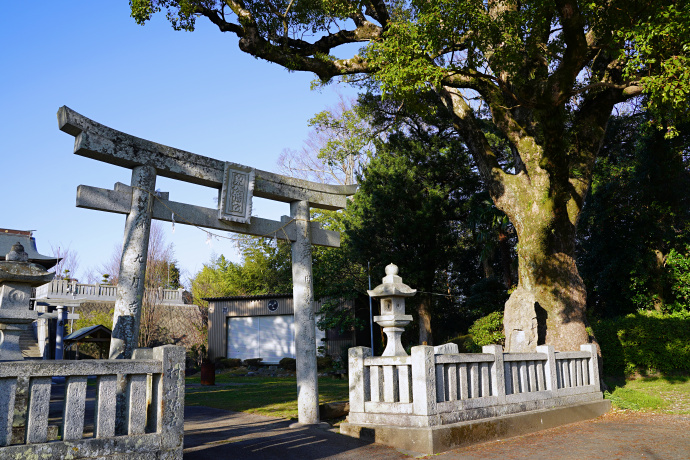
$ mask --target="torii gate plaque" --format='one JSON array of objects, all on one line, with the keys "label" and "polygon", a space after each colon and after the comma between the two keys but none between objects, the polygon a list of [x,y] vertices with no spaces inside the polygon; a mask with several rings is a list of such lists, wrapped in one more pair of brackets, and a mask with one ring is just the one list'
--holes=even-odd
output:
[{"label": "torii gate plaque", "polygon": [[[340,246],[340,233],[321,229],[319,225],[309,221],[309,207],[334,210],[345,208],[348,195],[354,194],[357,186],[334,186],[296,179],[202,156],[142,139],[117,131],[93,121],[64,106],[58,110],[59,129],[75,137],[74,154],[132,169],[131,187],[119,183],[111,190],[79,185],[76,206],[127,215],[114,316],[110,358],[131,358],[137,343],[145,277],[147,253],[151,219],[172,221],[173,213],[181,217],[177,223],[258,236],[270,236],[291,241],[299,424],[314,424],[319,422],[311,248],[312,244],[333,247]],[[167,194],[154,198],[155,181],[158,175],[219,189],[219,210],[170,201]],[[290,203],[291,216],[281,222],[251,217],[251,196],[261,197]]]}]

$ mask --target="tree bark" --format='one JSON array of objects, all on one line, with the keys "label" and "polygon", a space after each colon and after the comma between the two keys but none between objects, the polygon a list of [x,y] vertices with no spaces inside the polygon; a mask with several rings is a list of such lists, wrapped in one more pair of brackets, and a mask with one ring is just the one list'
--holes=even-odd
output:
[{"label": "tree bark", "polygon": [[433,343],[430,308],[431,304],[430,294],[421,294],[418,311],[419,319],[419,345],[432,345]]},{"label": "tree bark", "polygon": [[506,349],[511,352],[522,352],[533,351],[537,345],[552,345],[559,351],[578,351],[580,345],[589,342],[589,335],[586,329],[586,288],[576,266],[575,249],[576,223],[581,209],[573,206],[571,195],[560,192],[565,187],[558,187],[558,178],[543,172],[542,182],[547,187],[534,187],[536,180],[532,181],[531,187],[515,194],[515,202],[509,203],[506,210],[517,231],[518,285],[505,305],[504,328],[506,339]]}]

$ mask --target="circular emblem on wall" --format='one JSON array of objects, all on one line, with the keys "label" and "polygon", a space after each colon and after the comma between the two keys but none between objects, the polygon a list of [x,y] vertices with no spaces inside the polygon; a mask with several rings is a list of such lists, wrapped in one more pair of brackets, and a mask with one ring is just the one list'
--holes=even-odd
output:
[{"label": "circular emblem on wall", "polygon": [[278,309],[278,301],[273,299],[268,302],[268,307],[269,311],[274,312]]}]

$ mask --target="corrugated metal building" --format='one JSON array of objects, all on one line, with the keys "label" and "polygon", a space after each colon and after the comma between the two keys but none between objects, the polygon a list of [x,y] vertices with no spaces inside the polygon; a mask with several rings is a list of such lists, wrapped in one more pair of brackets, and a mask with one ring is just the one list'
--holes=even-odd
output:
[{"label": "corrugated metal building", "polygon": [[[218,358],[237,358],[241,359],[262,358],[264,363],[277,363],[284,357],[295,358],[294,339],[294,315],[292,294],[270,294],[266,295],[205,298],[209,303],[208,336],[208,353],[211,360]],[[327,355],[339,355],[348,348],[355,345],[355,332],[340,334],[336,331],[322,331],[316,327],[316,347],[324,346]],[[321,302],[314,302],[314,311],[318,323],[318,312],[321,307]],[[344,306],[354,309],[354,301],[344,301]]]}]

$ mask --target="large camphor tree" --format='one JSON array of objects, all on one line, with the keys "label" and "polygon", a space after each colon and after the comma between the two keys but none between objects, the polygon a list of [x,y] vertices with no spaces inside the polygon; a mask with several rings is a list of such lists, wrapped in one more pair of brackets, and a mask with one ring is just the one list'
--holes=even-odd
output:
[{"label": "large camphor tree", "polygon": [[[660,111],[683,110],[690,87],[690,7],[687,2],[668,0],[420,0],[416,1],[276,0],[247,1],[215,0],[130,0],[133,18],[142,25],[155,13],[165,9],[174,28],[193,31],[196,20],[203,16],[223,31],[238,36],[240,50],[292,70],[313,72],[323,83],[336,78],[377,83],[384,94],[403,100],[419,90],[432,90],[453,115],[455,128],[466,145],[495,205],[509,216],[518,234],[519,282],[505,306],[506,348],[511,351],[531,350],[538,344],[551,344],[560,350],[572,350],[590,341],[585,318],[586,291],[575,262],[575,239],[577,226],[609,116],[616,105],[644,95],[649,106]],[[347,44],[362,43],[356,55]],[[334,54],[352,52],[343,58]]]}]

